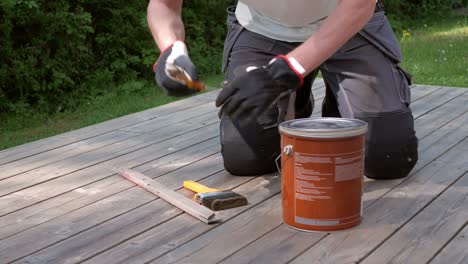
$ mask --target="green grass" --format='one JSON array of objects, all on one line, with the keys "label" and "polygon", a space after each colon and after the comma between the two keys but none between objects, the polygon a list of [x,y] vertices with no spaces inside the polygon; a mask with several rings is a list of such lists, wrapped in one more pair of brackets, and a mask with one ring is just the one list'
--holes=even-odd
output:
[{"label": "green grass", "polygon": [[[71,111],[49,115],[42,113],[23,112],[16,114],[0,114],[0,121],[2,124],[0,127],[0,150],[15,146],[87,126],[132,113],[162,105],[185,97],[178,98],[166,96],[157,88],[155,84],[142,81],[134,81],[115,88],[112,92],[98,96],[75,109]],[[221,86],[222,76],[206,77],[207,92]]]},{"label": "green grass", "polygon": [[468,87],[468,16],[457,16],[425,23],[423,22],[418,23],[412,28],[408,29],[410,36],[401,36],[400,42],[404,56],[403,67],[414,75],[413,82],[419,84],[425,84],[447,86]]},{"label": "green grass", "polygon": [[[116,87],[112,92],[97,96],[72,111],[50,115],[28,111],[21,111],[17,114],[0,114],[0,150],[83,127],[101,122],[121,116],[165,104],[172,101],[180,99],[166,96],[152,83],[141,81],[135,81]],[[414,75],[413,83],[449,86],[468,87],[468,40],[468,26],[467,17],[450,17],[442,20],[438,19],[432,22],[423,22],[417,23],[409,29],[410,36],[401,36],[400,42],[405,59],[402,66]],[[214,76],[205,79],[208,86],[207,90],[211,90],[221,86],[222,76]]]}]

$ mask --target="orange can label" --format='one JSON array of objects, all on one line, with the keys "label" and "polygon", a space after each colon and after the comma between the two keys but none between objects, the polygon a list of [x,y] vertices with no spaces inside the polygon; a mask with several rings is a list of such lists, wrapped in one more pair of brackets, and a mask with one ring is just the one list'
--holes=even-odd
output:
[{"label": "orange can label", "polygon": [[282,177],[283,217],[286,224],[298,229],[314,231],[330,231],[346,229],[356,226],[360,223],[362,212],[362,197],[364,150],[364,135],[340,139],[317,139],[303,138],[286,135],[282,135],[282,146],[292,146],[292,152],[288,155],[282,154]]}]

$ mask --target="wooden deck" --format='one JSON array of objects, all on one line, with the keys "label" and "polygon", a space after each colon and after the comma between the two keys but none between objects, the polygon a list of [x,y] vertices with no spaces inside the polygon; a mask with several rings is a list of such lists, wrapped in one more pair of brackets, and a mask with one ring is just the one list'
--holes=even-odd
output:
[{"label": "wooden deck", "polygon": [[[381,181],[365,180],[363,223],[356,229],[329,234],[297,232],[282,224],[281,213],[280,178],[277,174],[263,177],[233,177],[224,170],[219,148],[217,111],[213,103],[217,90],[166,105],[53,137],[20,146],[0,152],[0,263],[173,263],[361,263],[468,263],[468,89],[427,86],[414,86],[412,90],[413,109],[420,146],[419,161],[409,177],[401,180]],[[215,225],[206,225],[115,174],[117,167],[133,168],[188,196],[192,194],[182,188],[182,180],[196,180],[213,187],[232,188],[248,198],[249,205],[219,212],[224,221]],[[316,105],[314,115],[320,116],[321,101],[324,95],[323,83],[319,82],[314,87]]]}]

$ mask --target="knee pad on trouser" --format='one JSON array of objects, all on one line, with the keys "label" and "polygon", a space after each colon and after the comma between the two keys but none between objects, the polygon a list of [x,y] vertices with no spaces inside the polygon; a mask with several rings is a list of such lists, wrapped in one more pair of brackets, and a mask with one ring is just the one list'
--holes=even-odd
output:
[{"label": "knee pad on trouser", "polygon": [[221,153],[223,157],[225,169],[233,175],[244,176],[259,175],[276,171],[275,159],[280,153],[280,138],[278,130],[276,126],[265,129],[255,122],[239,121],[234,121],[230,118],[222,116],[220,126]]},{"label": "knee pad on trouser", "polygon": [[414,120],[410,109],[399,110],[399,111],[380,113],[365,113],[357,115],[355,117],[368,123],[368,131],[366,137],[365,166],[364,173],[368,178],[379,179],[394,179],[406,177],[415,165],[418,159],[418,140],[415,134],[414,127]]}]

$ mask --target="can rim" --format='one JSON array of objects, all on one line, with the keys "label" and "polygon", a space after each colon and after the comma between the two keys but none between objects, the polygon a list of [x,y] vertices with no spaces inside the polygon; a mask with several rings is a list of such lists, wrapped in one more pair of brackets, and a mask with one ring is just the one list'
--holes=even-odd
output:
[{"label": "can rim", "polygon": [[[356,136],[361,135],[366,133],[368,129],[368,124],[363,121],[358,119],[344,118],[334,118],[329,117],[325,118],[305,118],[289,120],[284,122],[279,125],[279,129],[280,133],[290,135],[303,137],[308,138],[343,138]],[[326,122],[324,121],[333,122],[342,121],[351,122],[357,125],[353,127],[338,128],[328,129],[312,128],[305,128],[291,127],[295,123],[299,123],[302,121],[311,121]]]}]

